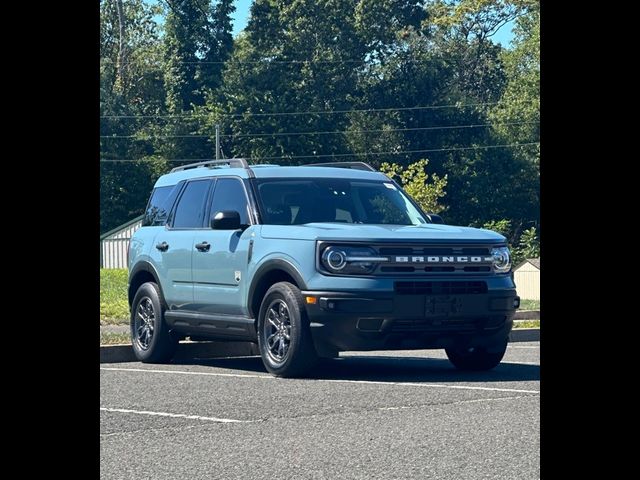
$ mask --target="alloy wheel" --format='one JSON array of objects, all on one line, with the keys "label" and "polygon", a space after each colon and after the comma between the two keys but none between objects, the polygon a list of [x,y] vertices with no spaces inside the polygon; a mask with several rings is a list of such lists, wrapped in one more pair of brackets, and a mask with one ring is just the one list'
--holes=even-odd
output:
[{"label": "alloy wheel", "polygon": [[291,339],[291,322],[289,309],[285,301],[280,299],[277,299],[272,301],[267,309],[265,319],[263,325],[263,339],[269,356],[277,363],[281,363],[286,360],[289,350]]},{"label": "alloy wheel", "polygon": [[154,333],[156,320],[156,316],[152,301],[149,297],[143,297],[138,304],[135,317],[134,326],[134,340],[140,349],[145,350],[149,349]]}]

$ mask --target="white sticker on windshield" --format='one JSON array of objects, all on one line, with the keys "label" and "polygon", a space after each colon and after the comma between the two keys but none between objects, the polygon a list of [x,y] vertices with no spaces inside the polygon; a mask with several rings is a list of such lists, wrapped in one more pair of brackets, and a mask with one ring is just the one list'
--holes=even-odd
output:
[{"label": "white sticker on windshield", "polygon": [[384,183],[384,185],[388,188],[393,190],[397,190],[395,186],[391,183]]}]

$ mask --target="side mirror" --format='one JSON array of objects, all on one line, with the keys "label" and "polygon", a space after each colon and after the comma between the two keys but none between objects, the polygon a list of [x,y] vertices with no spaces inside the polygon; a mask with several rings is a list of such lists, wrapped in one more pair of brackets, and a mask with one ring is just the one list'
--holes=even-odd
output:
[{"label": "side mirror", "polygon": [[444,222],[441,216],[434,214],[428,214],[428,215],[430,219],[433,224],[444,224]]},{"label": "side mirror", "polygon": [[218,230],[237,230],[241,228],[241,222],[239,213],[236,211],[228,210],[226,211],[220,211],[215,214],[211,219],[211,228]]}]

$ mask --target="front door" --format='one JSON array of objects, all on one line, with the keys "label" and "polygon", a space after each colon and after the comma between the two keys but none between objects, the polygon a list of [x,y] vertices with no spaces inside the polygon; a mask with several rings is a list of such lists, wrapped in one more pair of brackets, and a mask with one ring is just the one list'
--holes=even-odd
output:
[{"label": "front door", "polygon": [[[241,231],[205,229],[196,233],[193,258],[194,301],[197,310],[206,313],[237,315],[247,315],[246,305],[242,305],[242,288],[247,281],[246,272],[248,261],[248,247],[253,227]],[[207,213],[211,219],[218,211],[233,210],[239,212],[242,225],[250,225],[247,195],[242,181],[235,177],[218,177]]]},{"label": "front door", "polygon": [[209,190],[213,182],[209,179],[191,181],[187,183],[169,220],[166,229],[158,233],[154,241],[153,250],[153,255],[160,258],[155,262],[162,282],[162,288],[166,303],[170,310],[192,310],[194,301],[192,266],[192,260],[196,233],[203,230],[204,211]]}]

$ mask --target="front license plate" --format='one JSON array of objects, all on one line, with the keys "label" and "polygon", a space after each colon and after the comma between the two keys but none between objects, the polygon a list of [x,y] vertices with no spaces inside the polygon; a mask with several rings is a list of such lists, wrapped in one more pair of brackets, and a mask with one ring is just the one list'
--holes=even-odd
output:
[{"label": "front license plate", "polygon": [[461,307],[461,299],[459,298],[447,296],[440,296],[436,297],[427,297],[425,304],[425,316],[448,316],[457,313]]}]

